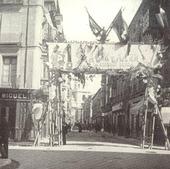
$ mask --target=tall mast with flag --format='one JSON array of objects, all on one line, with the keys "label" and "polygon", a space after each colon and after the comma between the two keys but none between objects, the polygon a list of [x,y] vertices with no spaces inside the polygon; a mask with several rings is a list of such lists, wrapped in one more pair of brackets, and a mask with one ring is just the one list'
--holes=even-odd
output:
[{"label": "tall mast with flag", "polygon": [[89,18],[89,25],[92,32],[98,39],[99,37],[99,42],[101,43],[105,43],[107,37],[106,36],[106,32],[103,27],[102,29],[92,17],[88,11],[87,8],[85,8]]},{"label": "tall mast with flag", "polygon": [[[122,10],[121,8],[112,22],[109,28],[114,30],[115,31],[120,42],[125,43],[127,42],[128,38],[127,32],[128,28],[127,24],[123,18],[122,14]],[[108,31],[110,31],[109,29]]]},{"label": "tall mast with flag", "polygon": [[112,29],[115,31],[118,37],[120,42],[127,42],[127,37],[128,39],[127,32],[127,25],[122,16],[122,9],[120,9],[118,13],[111,23],[107,30],[106,30],[98,25],[97,23],[92,17],[89,13],[87,9],[86,10],[89,17],[89,25],[91,30],[96,37],[99,38],[99,42],[103,44],[104,43],[107,41],[107,38]]}]

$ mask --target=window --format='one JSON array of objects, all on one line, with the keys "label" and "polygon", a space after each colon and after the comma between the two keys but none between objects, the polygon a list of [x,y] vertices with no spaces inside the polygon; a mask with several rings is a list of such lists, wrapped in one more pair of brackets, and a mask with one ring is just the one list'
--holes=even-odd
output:
[{"label": "window", "polygon": [[3,65],[2,80],[2,85],[6,86],[15,87],[16,85],[16,78],[17,62],[17,58],[15,57],[9,57],[5,56],[4,58],[3,56]]}]

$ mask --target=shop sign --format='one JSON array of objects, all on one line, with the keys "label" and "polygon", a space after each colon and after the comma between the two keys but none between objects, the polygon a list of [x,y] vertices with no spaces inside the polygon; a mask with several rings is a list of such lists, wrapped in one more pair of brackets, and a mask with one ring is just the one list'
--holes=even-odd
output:
[{"label": "shop sign", "polygon": [[112,107],[112,111],[116,111],[122,109],[122,102],[113,106]]},{"label": "shop sign", "polygon": [[13,89],[9,90],[5,90],[1,89],[0,92],[0,99],[5,100],[30,100],[30,93],[27,92],[29,91],[23,90],[25,91],[21,90],[11,90]]}]

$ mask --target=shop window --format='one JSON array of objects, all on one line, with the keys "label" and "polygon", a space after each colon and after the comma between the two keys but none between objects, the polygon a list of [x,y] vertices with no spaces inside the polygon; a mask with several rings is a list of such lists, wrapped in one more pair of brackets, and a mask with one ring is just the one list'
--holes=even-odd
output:
[{"label": "shop window", "polygon": [[16,79],[17,63],[17,57],[9,57],[5,56],[4,58],[3,56],[3,67],[2,71],[3,69],[2,76],[2,85],[8,87],[15,87],[16,85]]}]

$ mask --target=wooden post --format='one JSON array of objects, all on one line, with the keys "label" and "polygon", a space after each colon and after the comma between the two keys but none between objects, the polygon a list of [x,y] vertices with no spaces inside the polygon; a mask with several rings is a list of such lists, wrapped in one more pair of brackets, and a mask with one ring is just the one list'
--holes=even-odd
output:
[{"label": "wooden post", "polygon": [[152,126],[152,130],[151,141],[151,145],[150,147],[152,150],[154,137],[155,123],[155,114],[153,114]]},{"label": "wooden post", "polygon": [[159,109],[157,105],[156,109],[158,113],[160,119],[162,130],[163,128],[163,134],[164,132],[165,140],[169,151],[170,149],[170,145],[169,141],[165,127],[163,123],[161,112],[160,113]]},{"label": "wooden post", "polygon": [[51,148],[53,145],[53,137],[52,124],[52,114],[51,110],[49,110],[50,116],[50,140],[49,140]]},{"label": "wooden post", "polygon": [[[165,140],[165,150],[169,149],[168,148],[167,140]],[[165,127],[166,135],[167,133],[167,127]]]},{"label": "wooden post", "polygon": [[146,105],[144,117],[143,130],[142,143],[142,147],[144,150],[146,136],[146,127],[147,119],[148,105],[148,90],[146,87],[145,92],[145,105],[146,103],[145,107]]},{"label": "wooden post", "polygon": [[58,113],[57,111],[58,115],[58,145],[60,146],[62,143],[62,124],[61,109],[61,89],[60,82],[57,87],[57,89],[58,93],[57,91],[58,97],[57,95],[58,99],[58,107],[57,105],[58,109]]},{"label": "wooden post", "polygon": [[47,101],[47,106],[44,112],[45,113],[43,118],[41,122],[40,124],[39,122],[39,130],[37,132],[36,137],[34,141],[34,145],[33,143],[34,146],[39,145],[40,142],[39,141],[40,134],[42,130],[43,125],[45,121],[48,109],[49,103],[49,101]]}]

